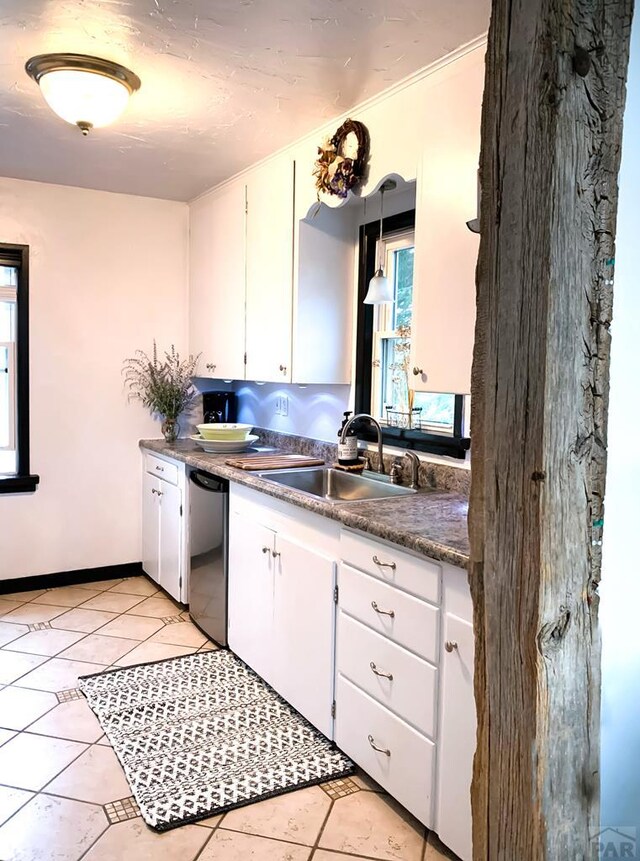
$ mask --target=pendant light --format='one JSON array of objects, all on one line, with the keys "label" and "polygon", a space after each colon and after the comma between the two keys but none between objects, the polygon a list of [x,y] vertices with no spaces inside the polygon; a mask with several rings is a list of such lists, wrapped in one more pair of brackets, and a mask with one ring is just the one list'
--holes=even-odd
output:
[{"label": "pendant light", "polygon": [[396,189],[396,182],[392,180],[386,180],[380,187],[381,204],[380,205],[380,222],[379,239],[377,247],[378,261],[378,267],[375,274],[371,279],[368,286],[368,290],[363,302],[367,304],[375,305],[394,302],[393,287],[384,273],[382,247],[383,225],[383,210],[384,192]]},{"label": "pendant light", "polygon": [[131,94],[140,88],[141,82],[137,75],[118,63],[92,56],[70,53],[38,54],[27,61],[25,68],[30,77],[38,84],[47,103],[55,113],[68,123],[78,126],[85,137],[92,128],[105,126],[115,121],[125,109]]}]

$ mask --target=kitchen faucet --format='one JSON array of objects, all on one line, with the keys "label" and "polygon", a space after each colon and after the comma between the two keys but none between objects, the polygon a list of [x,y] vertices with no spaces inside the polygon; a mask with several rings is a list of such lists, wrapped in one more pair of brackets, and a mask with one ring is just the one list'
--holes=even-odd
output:
[{"label": "kitchen faucet", "polygon": [[372,415],[361,413],[355,415],[347,421],[343,428],[341,433],[340,442],[344,443],[346,438],[347,432],[356,420],[367,419],[376,428],[377,434],[378,457],[379,461],[377,469],[377,473],[384,475],[385,471],[383,456],[382,431],[379,423]]},{"label": "kitchen faucet", "polygon": [[405,457],[409,459],[411,467],[411,478],[409,487],[413,489],[419,489],[419,476],[420,460],[414,451],[410,450],[405,452]]}]

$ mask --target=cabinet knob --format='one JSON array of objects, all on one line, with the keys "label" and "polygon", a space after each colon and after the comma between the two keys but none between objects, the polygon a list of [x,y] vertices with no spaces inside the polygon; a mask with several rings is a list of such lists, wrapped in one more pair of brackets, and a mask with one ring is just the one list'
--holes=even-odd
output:
[{"label": "cabinet knob", "polygon": [[273,550],[272,553],[272,557],[275,558],[280,557],[281,555],[281,553],[277,551]]},{"label": "cabinet knob", "polygon": [[376,613],[383,615],[387,615],[391,618],[395,617],[395,610],[384,610],[378,607],[377,603],[375,601],[371,601],[371,606]]},{"label": "cabinet knob", "polygon": [[207,370],[214,372],[216,368],[217,367],[216,364],[208,363],[205,366]]},{"label": "cabinet knob", "polygon": [[446,641],[445,644],[445,650],[450,653],[458,649],[458,645],[457,642],[453,641]]},{"label": "cabinet knob", "polygon": [[152,494],[155,494],[159,496],[160,498],[163,494],[164,493],[154,488],[152,488]]},{"label": "cabinet knob", "polygon": [[160,466],[156,465],[155,468],[155,470],[160,472],[164,472],[164,468]]},{"label": "cabinet knob", "polygon": [[376,751],[382,753],[388,757],[392,756],[391,755],[391,751],[388,749],[380,747],[375,743],[373,736],[369,733],[368,739],[370,746]]},{"label": "cabinet knob", "polygon": [[381,567],[386,567],[392,569],[390,570],[395,570],[397,566],[395,562],[384,562],[379,559],[376,554],[372,557],[372,561],[377,565]]},{"label": "cabinet knob", "polygon": [[416,376],[423,375],[424,373],[423,369],[416,366],[416,367],[413,368],[413,375]]},{"label": "cabinet knob", "polygon": [[282,372],[286,374],[287,370],[287,366],[280,364],[279,369]]},{"label": "cabinet knob", "polygon": [[271,549],[267,546],[263,546],[262,551],[263,554],[267,554],[269,553]]}]

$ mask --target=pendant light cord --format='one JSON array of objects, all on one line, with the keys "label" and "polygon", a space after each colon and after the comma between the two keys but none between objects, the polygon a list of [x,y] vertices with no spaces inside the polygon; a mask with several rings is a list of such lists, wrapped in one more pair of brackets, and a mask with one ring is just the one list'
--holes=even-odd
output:
[{"label": "pendant light cord", "polygon": [[382,248],[383,226],[383,211],[384,193],[385,189],[383,184],[380,190],[381,197],[380,218],[379,243],[378,244],[378,266],[376,271],[382,270]]}]

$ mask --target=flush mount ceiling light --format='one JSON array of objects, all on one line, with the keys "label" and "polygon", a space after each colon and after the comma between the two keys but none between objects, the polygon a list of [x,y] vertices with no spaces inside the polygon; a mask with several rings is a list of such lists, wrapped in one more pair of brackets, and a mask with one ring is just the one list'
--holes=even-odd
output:
[{"label": "flush mount ceiling light", "polygon": [[54,112],[67,122],[78,126],[85,136],[92,127],[103,127],[115,121],[125,109],[131,94],[140,88],[141,82],[137,75],[117,63],[96,57],[70,53],[53,53],[37,55],[28,60],[25,66],[27,72],[39,85],[45,100]]},{"label": "flush mount ceiling light", "polygon": [[377,251],[379,260],[379,264],[375,274],[371,279],[368,286],[368,290],[363,302],[365,304],[377,305],[378,304],[390,303],[394,301],[394,291],[393,286],[389,281],[384,272],[383,263],[383,259],[384,253],[382,245],[383,227],[383,207],[384,193],[395,189],[397,184],[394,180],[386,180],[380,187],[381,202],[380,207],[380,225],[378,246]]}]

